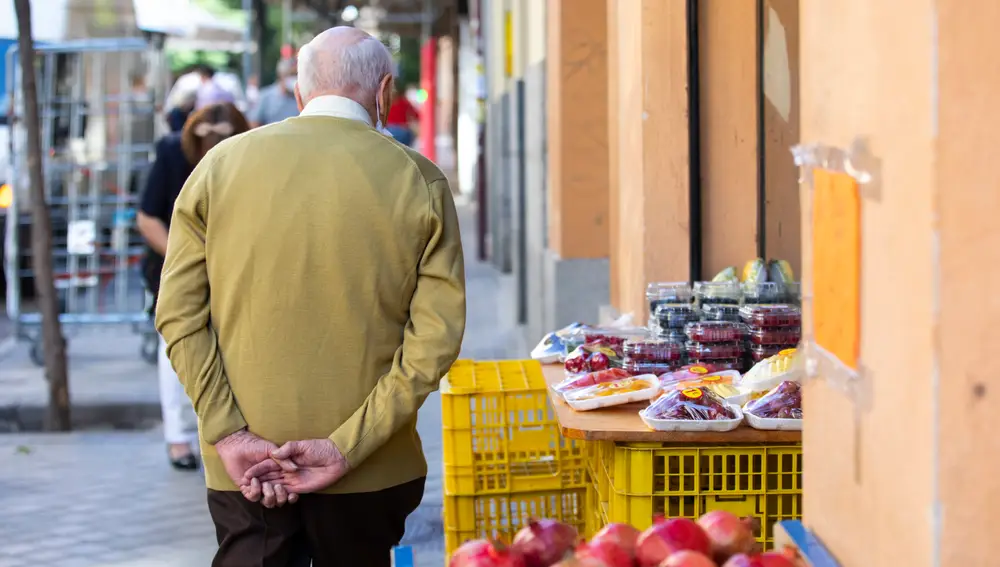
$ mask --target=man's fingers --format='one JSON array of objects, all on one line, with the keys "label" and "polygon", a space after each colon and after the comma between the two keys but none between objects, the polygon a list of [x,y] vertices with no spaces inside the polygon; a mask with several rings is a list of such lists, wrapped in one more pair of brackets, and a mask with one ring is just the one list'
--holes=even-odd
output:
[{"label": "man's fingers", "polygon": [[288,502],[288,495],[287,493],[281,484],[275,483],[274,486],[275,499],[277,507],[281,507]]},{"label": "man's fingers", "polygon": [[261,487],[259,482],[255,477],[246,488],[241,490],[248,501],[257,502],[261,499]]},{"label": "man's fingers", "polygon": [[283,471],[288,472],[294,472],[298,470],[298,466],[292,461],[288,459],[282,459],[276,457],[272,454],[271,458]]},{"label": "man's fingers", "polygon": [[251,478],[262,478],[273,472],[280,472],[282,469],[276,461],[269,458],[262,461],[246,470],[243,476],[243,484],[249,484]]},{"label": "man's fingers", "polygon": [[284,472],[279,470],[280,471],[273,471],[259,477],[254,477],[263,482],[271,482],[278,481],[282,480],[285,474]]},{"label": "man's fingers", "polygon": [[299,499],[299,498],[298,494],[294,493],[289,493],[288,496],[288,503],[292,504],[296,503]]},{"label": "man's fingers", "polygon": [[273,485],[269,482],[263,482],[262,485],[262,490],[263,496],[260,502],[267,508],[274,508],[276,501],[276,497]]},{"label": "man's fingers", "polygon": [[296,441],[292,441],[286,443],[276,450],[271,453],[272,459],[282,460],[286,460],[290,459],[294,456],[300,454],[303,450],[303,443]]}]

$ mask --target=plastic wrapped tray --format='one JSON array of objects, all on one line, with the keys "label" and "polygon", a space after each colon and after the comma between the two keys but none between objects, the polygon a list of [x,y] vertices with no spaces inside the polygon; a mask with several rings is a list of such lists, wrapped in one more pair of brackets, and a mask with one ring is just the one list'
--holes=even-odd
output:
[{"label": "plastic wrapped tray", "polygon": [[748,337],[750,341],[758,345],[794,345],[798,343],[801,338],[801,327],[749,327]]},{"label": "plastic wrapped tray", "polygon": [[657,416],[656,407],[666,402],[669,396],[680,396],[691,397],[693,403],[697,403],[696,399],[708,395],[699,387],[673,393],[668,392],[639,412],[640,417],[649,428],[658,431],[715,431],[722,432],[734,430],[739,426],[743,419],[743,412],[738,404],[722,403],[733,415],[731,419],[667,419]]},{"label": "plastic wrapped tray", "polygon": [[708,343],[717,343],[739,341],[743,339],[747,332],[747,328],[745,324],[729,321],[702,321],[689,323],[685,327],[685,335],[693,341]]},{"label": "plastic wrapped tray", "polygon": [[783,381],[762,396],[747,402],[744,407],[744,413],[751,426],[760,429],[795,430],[802,430],[802,398],[801,387],[796,381]]},{"label": "plastic wrapped tray", "polygon": [[683,329],[687,323],[697,321],[699,317],[698,311],[690,304],[669,303],[659,305],[654,312],[654,317],[660,329],[671,329],[669,328]]},{"label": "plastic wrapped tray", "polygon": [[720,281],[710,281],[706,282],[696,282],[694,285],[694,296],[697,302],[702,305],[709,304],[727,304],[736,305],[740,302],[742,295],[742,290],[738,282]]},{"label": "plastic wrapped tray", "polygon": [[[654,375],[642,375],[604,383],[577,390],[569,391],[564,394],[564,399],[571,408],[577,411],[586,411],[648,400],[656,397],[660,390],[659,379]],[[639,389],[625,390],[634,386]]]},{"label": "plastic wrapped tray", "polygon": [[623,369],[633,375],[640,375],[651,374],[658,375],[671,372],[678,367],[679,361],[645,361],[626,358],[623,363]]},{"label": "plastic wrapped tray", "polygon": [[688,363],[698,365],[710,365],[717,368],[719,370],[735,370],[743,373],[749,365],[743,358],[709,359],[690,358]]},{"label": "plastic wrapped tray", "polygon": [[582,334],[584,343],[588,343],[599,342],[611,345],[617,349],[615,350],[620,350],[622,345],[628,340],[639,339],[648,335],[647,330],[642,328],[616,329],[600,328],[582,328]]},{"label": "plastic wrapped tray", "polygon": [[744,305],[740,311],[741,317],[745,323],[757,327],[801,327],[801,310],[795,306],[784,304],[776,305]]},{"label": "plastic wrapped tray", "polygon": [[782,344],[773,345],[766,345],[752,344],[750,348],[750,355],[752,360],[757,363],[776,355],[786,350],[796,347],[796,343],[781,345]]},{"label": "plastic wrapped tray", "polygon": [[748,398],[738,387],[741,377],[740,372],[736,370],[724,370],[710,374],[674,381],[665,380],[664,376],[660,376],[661,386],[664,392],[671,390],[682,390],[690,388],[701,387],[707,388],[720,397],[725,399],[727,403],[737,403],[741,405]]},{"label": "plastic wrapped tray", "polygon": [[680,342],[657,338],[645,338],[643,339],[631,339],[625,342],[622,349],[624,356],[633,361],[640,362],[670,362],[680,360],[683,354],[683,346]]},{"label": "plastic wrapped tray", "polygon": [[715,342],[711,343],[707,342],[688,341],[685,346],[689,358],[700,360],[732,359],[742,357],[745,351],[744,344],[742,341],[723,342]]},{"label": "plastic wrapped tray", "polygon": [[599,383],[629,378],[630,373],[623,369],[609,369],[601,371],[574,375],[568,377],[557,384],[552,386],[551,388],[556,397],[563,398],[567,392],[592,386]]},{"label": "plastic wrapped tray", "polygon": [[712,304],[701,304],[701,318],[705,321],[724,321],[741,322],[739,305],[723,304],[714,303]]}]

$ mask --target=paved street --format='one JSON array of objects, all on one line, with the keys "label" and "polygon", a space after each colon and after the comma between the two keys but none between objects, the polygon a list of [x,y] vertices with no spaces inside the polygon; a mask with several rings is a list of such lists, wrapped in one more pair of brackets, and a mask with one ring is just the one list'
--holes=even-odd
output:
[{"label": "paved street", "polygon": [[[71,388],[77,418],[89,427],[74,434],[0,433],[0,509],[6,513],[0,524],[0,567],[74,567],[207,566],[214,551],[214,534],[207,513],[202,475],[172,471],[166,461],[165,450],[155,420],[157,391],[155,369],[139,358],[140,339],[128,329],[81,330],[70,334]],[[469,321],[462,356],[481,359],[513,357],[527,352],[513,324],[513,310],[500,300],[499,288],[510,283],[488,266],[475,263],[472,215],[468,209],[462,211],[468,266]],[[439,567],[444,564],[442,547],[440,397],[435,393],[421,410],[418,424],[431,470],[423,503],[408,523],[405,542],[414,546],[420,567]],[[0,431],[32,428],[44,404],[45,386],[41,370],[31,364],[25,344],[20,344],[6,353],[0,351]],[[113,429],[127,426],[146,428],[127,432]]]}]

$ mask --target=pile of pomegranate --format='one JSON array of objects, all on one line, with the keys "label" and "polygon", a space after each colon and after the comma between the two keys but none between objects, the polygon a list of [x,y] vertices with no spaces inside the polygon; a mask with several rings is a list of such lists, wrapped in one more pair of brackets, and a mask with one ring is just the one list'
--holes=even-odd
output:
[{"label": "pile of pomegranate", "polygon": [[448,567],[797,567],[792,550],[756,553],[756,543],[750,522],[725,511],[711,511],[696,521],[684,518],[667,519],[658,516],[651,527],[642,532],[629,525],[617,523],[608,524],[588,542],[581,541],[574,527],[552,520],[533,520],[518,532],[509,546],[498,541],[478,540],[466,542],[451,557]]}]

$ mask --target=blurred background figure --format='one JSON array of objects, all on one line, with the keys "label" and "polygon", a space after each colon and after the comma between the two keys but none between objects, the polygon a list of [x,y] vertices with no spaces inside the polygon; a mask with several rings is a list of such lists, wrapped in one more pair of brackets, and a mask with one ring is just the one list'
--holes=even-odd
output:
[{"label": "blurred background figure", "polygon": [[196,111],[207,106],[221,104],[236,104],[236,100],[232,92],[228,90],[213,80],[202,85],[198,89],[196,98],[195,107]]},{"label": "blurred background figure", "polygon": [[[209,83],[199,88],[197,107],[181,131],[168,134],[157,143],[156,159],[149,175],[137,215],[138,228],[147,244],[147,252],[143,262],[143,276],[147,287],[153,295],[153,310],[155,310],[169,227],[175,200],[194,167],[212,147],[227,138],[247,131],[249,127],[245,117],[229,99],[233,96],[217,85]],[[165,440],[168,446],[168,458],[173,467],[180,470],[197,470],[198,462],[192,446],[197,440],[197,421],[190,401],[166,356],[165,345],[161,338],[158,365],[158,375]]]},{"label": "blurred background figure", "polygon": [[294,89],[297,76],[296,59],[282,59],[277,66],[277,79],[275,83],[261,90],[257,104],[250,113],[250,123],[253,128],[281,121],[298,115],[299,111],[294,93]]},{"label": "blurred background figure", "polygon": [[247,80],[245,92],[248,112],[252,112],[259,102],[260,93],[259,88],[259,78],[255,75],[251,75]]},{"label": "blurred background figure", "polygon": [[214,73],[214,69],[207,65],[199,64],[193,66],[178,77],[167,96],[166,101],[167,111],[166,118],[170,132],[180,132],[190,114],[194,110],[198,92],[201,87],[212,80]]},{"label": "blurred background figure", "polygon": [[406,95],[406,88],[400,83],[393,94],[393,100],[388,113],[386,126],[394,139],[407,146],[411,146],[414,140],[416,127],[419,122],[419,115],[417,110],[409,101]]}]

